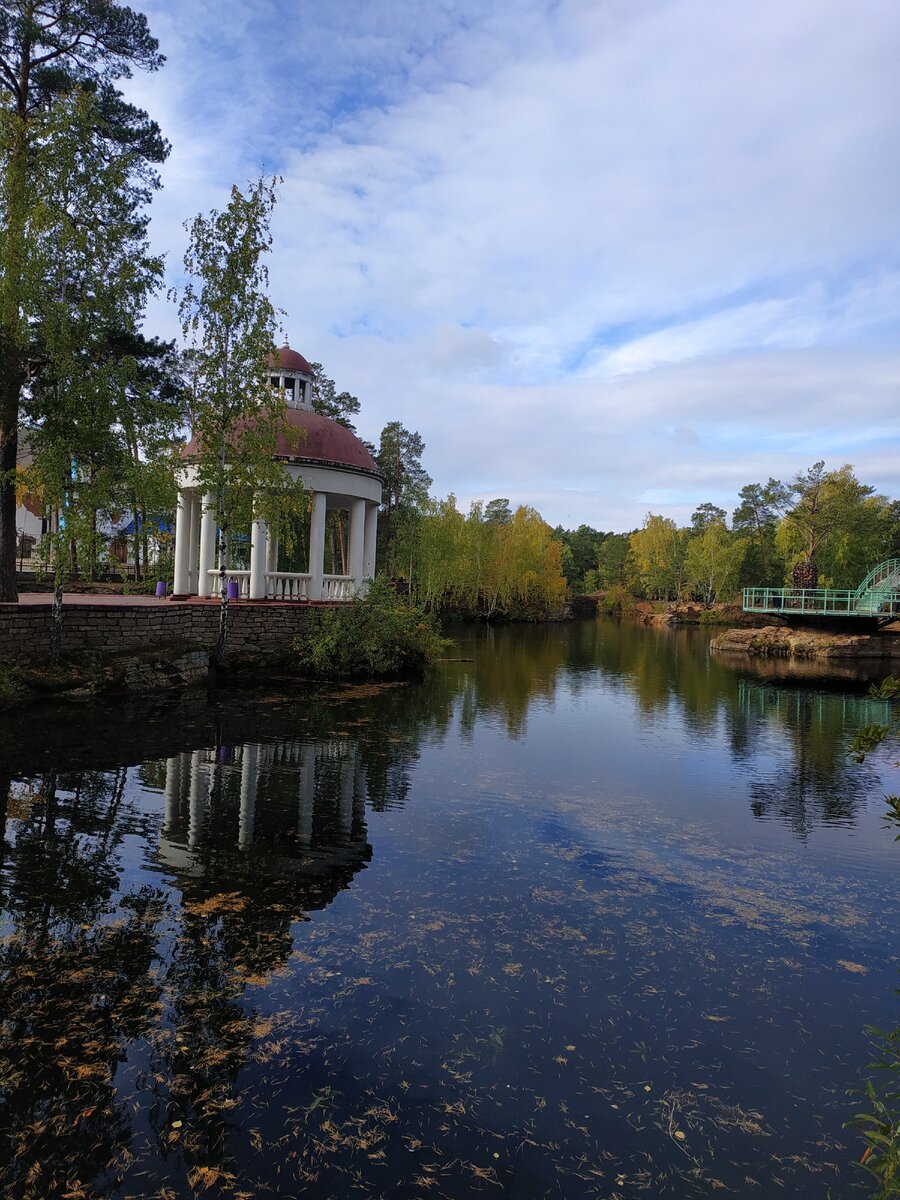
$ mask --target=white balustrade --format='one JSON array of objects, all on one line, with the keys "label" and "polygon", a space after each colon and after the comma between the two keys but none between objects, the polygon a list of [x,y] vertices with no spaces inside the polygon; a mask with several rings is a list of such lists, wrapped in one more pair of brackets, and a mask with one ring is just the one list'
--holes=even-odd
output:
[{"label": "white balustrade", "polygon": [[[250,570],[227,569],[225,573],[226,582],[237,582],[239,586],[240,599],[249,599]],[[210,568],[207,573],[211,580],[209,596],[216,598],[219,594],[220,571],[216,568]]]},{"label": "white balustrade", "polygon": [[266,598],[282,601],[308,601],[310,597],[310,587],[311,575],[307,573],[266,572]]},{"label": "white balustrade", "polygon": [[352,576],[324,575],[323,580],[321,600],[326,601],[348,601],[353,598],[354,590],[354,580]]},{"label": "white balustrade", "polygon": [[[313,576],[309,573],[265,572],[266,599],[285,602],[307,602],[314,598],[329,602],[346,602],[353,599],[357,587],[353,576],[335,575],[323,575],[321,597],[312,597]],[[241,599],[249,599],[250,570],[228,569],[225,574],[227,582],[239,582]],[[218,597],[220,571],[212,567],[208,572],[210,583],[209,597]]]}]

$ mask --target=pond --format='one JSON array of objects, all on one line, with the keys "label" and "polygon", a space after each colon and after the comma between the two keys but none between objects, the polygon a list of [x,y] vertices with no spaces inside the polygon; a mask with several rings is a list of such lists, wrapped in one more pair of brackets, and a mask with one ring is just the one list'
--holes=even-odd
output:
[{"label": "pond", "polygon": [[460,630],[447,662],[422,686],[297,687],[145,703],[32,710],[6,719],[0,732],[0,795],[8,795],[0,869],[0,1117],[2,1194],[18,1197],[471,1197],[652,1197],[868,1195],[858,1134],[845,1129],[872,1054],[865,1027],[897,1024],[899,847],[884,822],[884,795],[900,783],[887,750],[856,765],[846,747],[859,726],[888,719],[889,704],[866,696],[866,679],[790,675],[775,665],[764,675],[711,658],[704,631],[663,632],[603,620],[557,627]]}]

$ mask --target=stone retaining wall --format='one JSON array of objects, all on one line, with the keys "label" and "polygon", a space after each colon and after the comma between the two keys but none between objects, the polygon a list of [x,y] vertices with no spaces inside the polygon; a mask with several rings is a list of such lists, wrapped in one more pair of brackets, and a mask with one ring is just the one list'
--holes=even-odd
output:
[{"label": "stone retaining wall", "polygon": [[[171,603],[164,605],[65,605],[62,632],[62,654],[83,657],[102,657],[106,655],[169,648],[186,643],[213,648],[218,635],[219,605]],[[229,650],[238,656],[243,652],[287,650],[293,637],[306,630],[309,610],[305,606],[237,603],[229,607]],[[50,604],[0,605],[0,661],[46,663],[49,651],[52,608]]]}]

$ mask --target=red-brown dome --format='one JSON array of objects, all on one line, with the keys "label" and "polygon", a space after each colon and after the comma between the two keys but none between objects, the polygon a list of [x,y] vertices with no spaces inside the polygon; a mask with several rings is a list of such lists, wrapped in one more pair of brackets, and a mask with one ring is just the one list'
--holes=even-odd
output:
[{"label": "red-brown dome", "polygon": [[[294,371],[311,376],[313,372],[311,366],[304,356],[292,349],[287,344],[278,350],[278,360],[280,368],[287,371]],[[273,359],[270,355],[268,361],[270,367],[274,366]]]},{"label": "red-brown dome", "polygon": [[[332,420],[309,410],[288,408],[285,414],[286,424],[293,429],[302,431],[300,438],[295,441],[285,434],[279,434],[275,457],[348,467],[378,474],[378,468],[364,444],[352,431]],[[193,437],[182,452],[184,458],[190,459],[198,454],[198,443]]]},{"label": "red-brown dome", "polygon": [[350,429],[322,415],[305,409],[288,409],[286,413],[287,424],[292,428],[302,430],[305,435],[295,444],[284,435],[279,435],[277,456],[343,465],[377,473],[378,468],[365,445]]}]

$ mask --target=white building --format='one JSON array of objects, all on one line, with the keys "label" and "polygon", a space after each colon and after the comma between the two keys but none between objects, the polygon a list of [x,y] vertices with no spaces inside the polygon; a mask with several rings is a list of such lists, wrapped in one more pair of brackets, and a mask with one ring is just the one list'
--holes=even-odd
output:
[{"label": "white building", "polygon": [[[249,570],[227,569],[228,580],[243,598],[254,600],[337,601],[352,599],[374,577],[378,510],[381,502],[382,482],[375,463],[363,442],[351,430],[312,410],[312,369],[304,357],[284,344],[272,369],[271,384],[284,389],[287,403],[287,425],[305,435],[298,446],[281,436],[274,457],[293,480],[300,478],[312,498],[309,537],[309,561],[306,573],[279,571],[277,542],[262,519],[252,523]],[[214,596],[218,583],[216,520],[213,494],[200,494],[197,468],[189,460],[198,451],[195,439],[184,450],[186,464],[179,474],[176,518],[174,596]],[[324,574],[326,515],[332,509],[346,509],[349,514],[349,549],[346,575]]]}]

